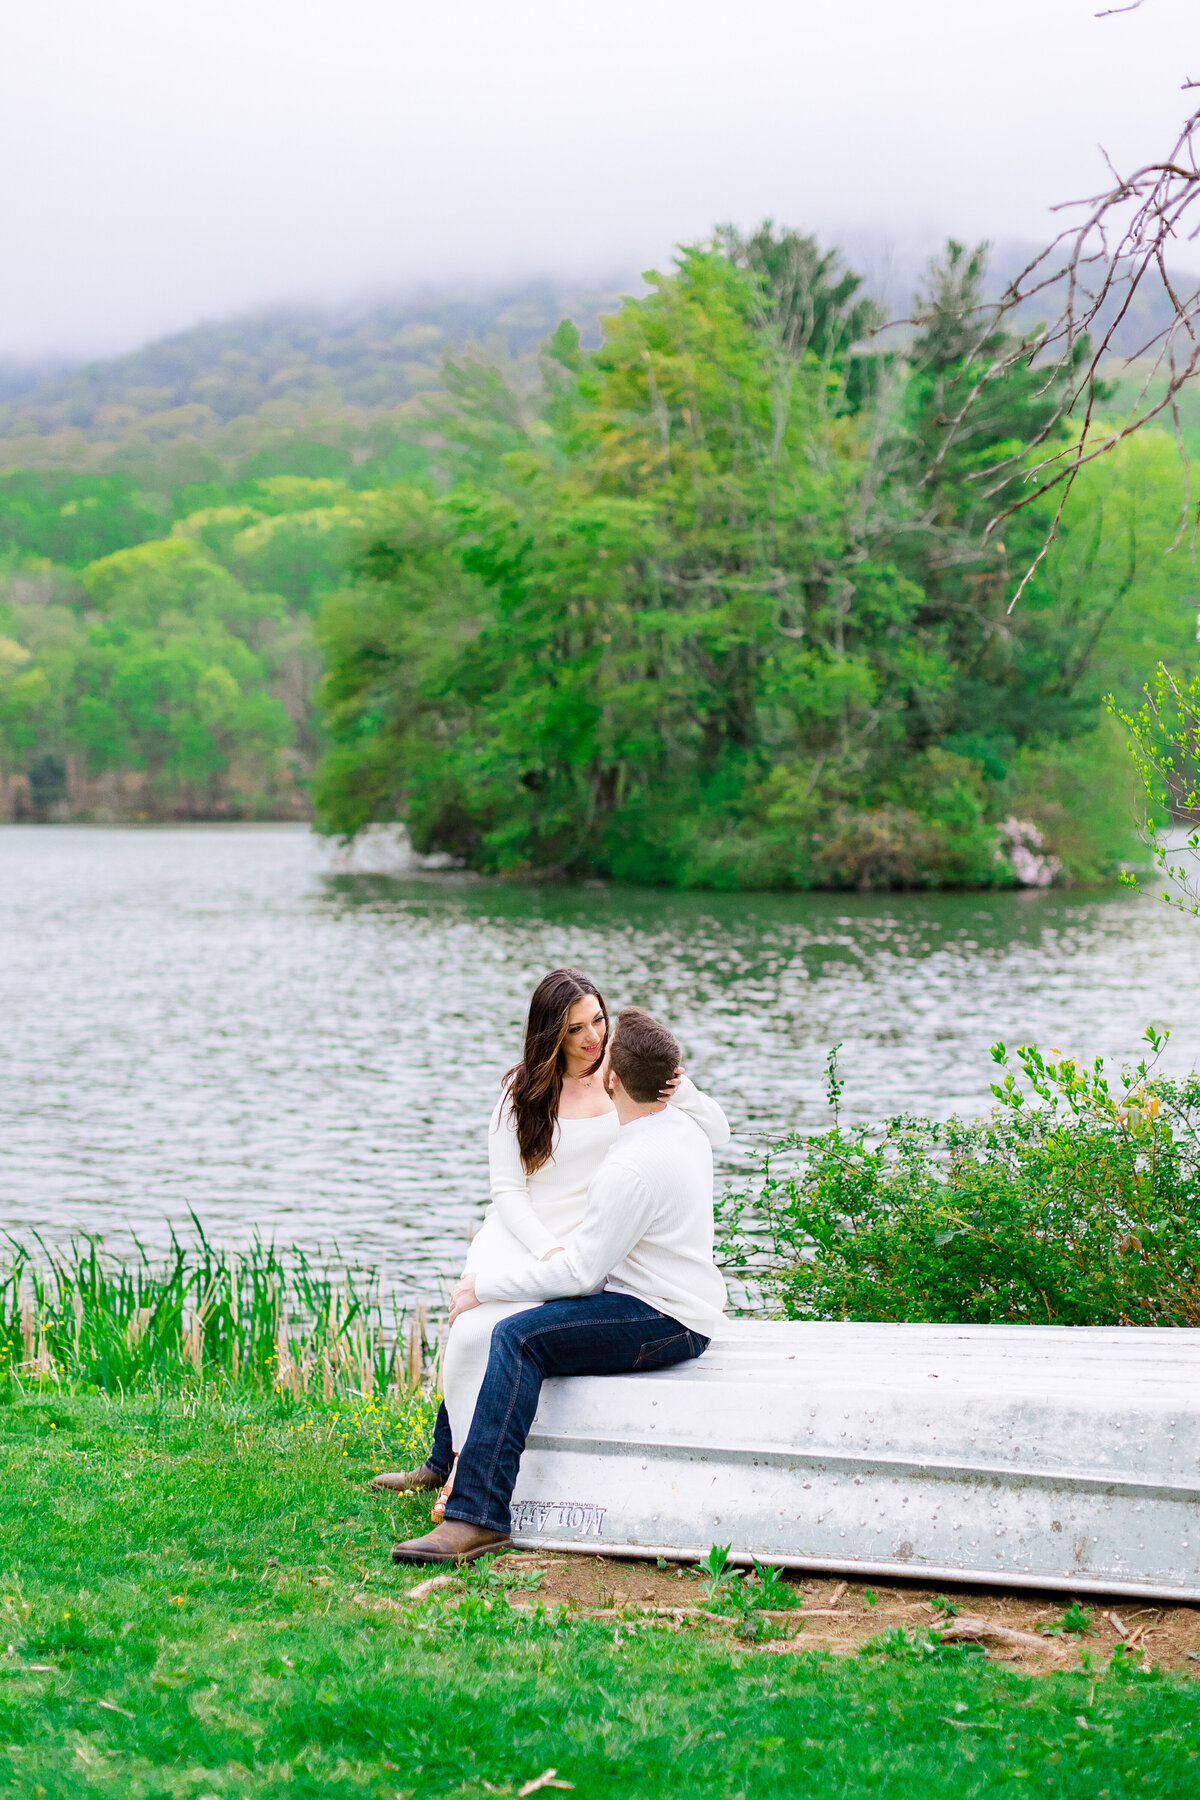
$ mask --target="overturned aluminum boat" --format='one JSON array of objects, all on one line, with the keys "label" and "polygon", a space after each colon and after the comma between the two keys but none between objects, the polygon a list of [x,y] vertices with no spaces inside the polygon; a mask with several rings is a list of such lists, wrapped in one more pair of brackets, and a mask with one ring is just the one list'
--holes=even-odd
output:
[{"label": "overturned aluminum boat", "polygon": [[1200,1330],[731,1322],[698,1361],[652,1374],[547,1381],[513,1495],[513,1539],[519,1547],[597,1552],[612,1556],[697,1559],[714,1543],[731,1544],[733,1558],[857,1575],[1200,1600]]}]

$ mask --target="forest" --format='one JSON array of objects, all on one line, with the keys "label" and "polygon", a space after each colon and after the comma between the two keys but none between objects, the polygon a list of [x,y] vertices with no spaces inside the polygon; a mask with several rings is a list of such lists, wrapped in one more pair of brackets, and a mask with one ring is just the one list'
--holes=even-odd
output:
[{"label": "forest", "polygon": [[983,543],[986,521],[1020,496],[1056,398],[1041,369],[1018,365],[953,434],[945,425],[995,344],[978,341],[985,254],[952,244],[928,274],[913,331],[878,332],[887,315],[855,275],[811,238],[766,226],[748,238],[726,230],[603,311],[594,296],[547,331],[547,304],[459,321],[425,328],[421,377],[396,375],[395,331],[385,351],[360,327],[342,374],[306,375],[282,326],[237,387],[228,345],[204,345],[208,363],[138,386],[149,365],[61,381],[8,402],[0,477],[0,780],[6,817],[309,817],[333,836],[401,820],[419,851],[442,851],[483,872],[709,887],[889,887],[1103,880],[1132,852],[1136,800],[1124,736],[1105,704],[1133,705],[1159,661],[1195,673],[1198,584],[1186,541],[1176,551],[1183,477],[1173,436],[1146,429],[1081,475],[1051,550],[1011,611],[1014,590],[1044,541],[1050,515],[1030,504]]}]

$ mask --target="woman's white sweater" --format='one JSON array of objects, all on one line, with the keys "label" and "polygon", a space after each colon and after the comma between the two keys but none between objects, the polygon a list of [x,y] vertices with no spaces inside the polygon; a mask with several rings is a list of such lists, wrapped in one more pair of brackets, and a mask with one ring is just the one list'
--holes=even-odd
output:
[{"label": "woman's white sweater", "polygon": [[[617,1138],[619,1126],[615,1109],[593,1118],[558,1120],[551,1160],[528,1176],[521,1161],[514,1116],[506,1096],[495,1108],[489,1128],[488,1144],[492,1202],[469,1251],[464,1272],[512,1271],[538,1261],[582,1223],[589,1183]],[[720,1146],[729,1140],[729,1126],[720,1107],[684,1074],[670,1105],[696,1122],[711,1145]]]}]

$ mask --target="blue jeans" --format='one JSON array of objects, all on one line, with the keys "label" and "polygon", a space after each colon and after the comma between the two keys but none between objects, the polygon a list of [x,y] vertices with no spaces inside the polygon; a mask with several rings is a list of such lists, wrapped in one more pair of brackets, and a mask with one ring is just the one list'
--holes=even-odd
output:
[{"label": "blue jeans", "polygon": [[444,1401],[440,1403],[435,1422],[432,1445],[429,1454],[426,1459],[428,1466],[445,1478],[449,1473],[454,1457],[451,1428],[447,1410]]},{"label": "blue jeans", "polygon": [[510,1530],[509,1503],[544,1378],[550,1376],[647,1372],[697,1357],[707,1348],[710,1340],[632,1296],[608,1293],[550,1302],[500,1321],[493,1332],[488,1364],[468,1438],[458,1460],[453,1492],[444,1517],[504,1533]]}]

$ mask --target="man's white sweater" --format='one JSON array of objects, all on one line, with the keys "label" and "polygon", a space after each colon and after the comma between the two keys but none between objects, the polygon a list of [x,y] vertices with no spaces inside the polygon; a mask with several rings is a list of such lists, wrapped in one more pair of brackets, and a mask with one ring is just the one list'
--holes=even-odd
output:
[{"label": "man's white sweater", "polygon": [[712,1151],[708,1138],[696,1123],[675,1106],[625,1123],[590,1183],[584,1217],[559,1254],[525,1269],[480,1271],[475,1281],[479,1301],[568,1298],[604,1290],[636,1297],[702,1335],[710,1335],[722,1319],[727,1289],[713,1261]]}]

